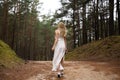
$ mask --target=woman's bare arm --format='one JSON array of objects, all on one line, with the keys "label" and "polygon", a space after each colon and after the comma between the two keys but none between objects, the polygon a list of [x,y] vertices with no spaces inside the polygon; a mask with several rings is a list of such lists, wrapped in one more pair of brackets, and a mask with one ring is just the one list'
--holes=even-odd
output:
[{"label": "woman's bare arm", "polygon": [[58,41],[58,38],[59,34],[57,30],[55,32],[55,38],[54,43],[52,49],[53,50],[54,50],[56,45]]}]

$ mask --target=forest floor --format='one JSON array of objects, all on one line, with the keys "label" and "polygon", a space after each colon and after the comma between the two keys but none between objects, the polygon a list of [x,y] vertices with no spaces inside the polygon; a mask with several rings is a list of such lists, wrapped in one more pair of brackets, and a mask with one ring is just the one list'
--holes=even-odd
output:
[{"label": "forest floor", "polygon": [[114,62],[116,61],[111,62],[107,62],[91,61],[65,61],[64,68],[65,68],[64,72],[64,76],[60,77],[62,78],[57,78],[57,76],[55,72],[54,74],[51,70],[52,66],[51,61],[30,61],[25,64],[12,69],[1,69],[0,67],[0,80],[120,80],[120,61]]}]

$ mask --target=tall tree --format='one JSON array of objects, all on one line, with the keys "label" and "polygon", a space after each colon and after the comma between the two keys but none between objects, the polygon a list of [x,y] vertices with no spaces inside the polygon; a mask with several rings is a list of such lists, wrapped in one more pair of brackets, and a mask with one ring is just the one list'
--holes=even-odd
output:
[{"label": "tall tree", "polygon": [[118,24],[119,36],[120,34],[120,0],[117,0],[117,7],[118,19]]},{"label": "tall tree", "polygon": [[94,3],[96,3],[95,8],[95,40],[99,40],[99,25],[98,14],[99,16],[98,12],[98,8],[99,0],[94,0]]},{"label": "tall tree", "polygon": [[8,0],[4,0],[3,5],[3,16],[2,21],[3,19],[2,24],[3,24],[2,27],[2,41],[3,39],[6,43],[7,41],[7,34],[8,28],[7,30],[8,26],[8,6],[9,8],[8,4]]},{"label": "tall tree", "polygon": [[87,5],[83,4],[83,16],[82,14],[83,18],[83,25],[82,30],[83,28],[82,32],[83,30],[83,44],[86,44],[87,42],[87,32],[86,19],[86,6]]},{"label": "tall tree", "polygon": [[110,13],[109,18],[109,33],[110,37],[112,35],[114,35],[114,0],[109,0],[109,15]]}]

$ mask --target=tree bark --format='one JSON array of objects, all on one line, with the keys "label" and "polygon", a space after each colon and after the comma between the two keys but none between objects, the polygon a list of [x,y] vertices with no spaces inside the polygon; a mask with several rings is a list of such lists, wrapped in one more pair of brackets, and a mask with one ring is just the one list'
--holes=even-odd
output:
[{"label": "tree bark", "polygon": [[86,44],[87,42],[87,35],[86,22],[86,6],[87,5],[83,4],[83,44]]},{"label": "tree bark", "polygon": [[109,18],[109,36],[114,35],[114,0],[109,0],[109,15],[110,13]]},{"label": "tree bark", "polygon": [[[98,0],[97,0],[96,6],[94,5],[95,12],[94,10],[95,14],[95,40],[99,40],[99,28],[98,15]],[[95,2],[94,3],[95,5]]]},{"label": "tree bark", "polygon": [[120,36],[120,0],[117,0],[117,7],[118,19],[118,29],[119,33],[118,33]]},{"label": "tree bark", "polygon": [[3,7],[3,22],[2,29],[2,33],[1,37],[2,35],[2,41],[3,39],[6,43],[7,41],[7,37],[8,25],[8,1],[6,0],[4,0]]}]

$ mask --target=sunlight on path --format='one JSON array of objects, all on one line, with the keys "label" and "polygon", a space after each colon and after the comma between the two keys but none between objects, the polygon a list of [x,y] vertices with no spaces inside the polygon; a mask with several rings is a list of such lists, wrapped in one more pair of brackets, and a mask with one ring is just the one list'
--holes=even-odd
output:
[{"label": "sunlight on path", "polygon": [[120,77],[119,76],[115,74],[111,73],[107,74],[109,73],[102,71],[95,71],[94,68],[95,70],[94,66],[92,66],[88,64],[82,64],[79,62],[80,63],[76,62],[66,62],[65,65],[65,70],[64,74],[65,72],[64,76],[59,79],[56,74],[49,71],[50,70],[45,70],[45,73],[39,74],[36,75],[26,80],[118,80],[116,79]]}]

